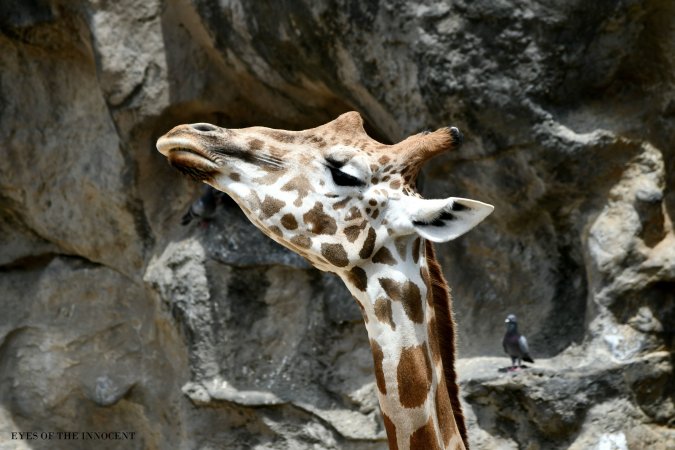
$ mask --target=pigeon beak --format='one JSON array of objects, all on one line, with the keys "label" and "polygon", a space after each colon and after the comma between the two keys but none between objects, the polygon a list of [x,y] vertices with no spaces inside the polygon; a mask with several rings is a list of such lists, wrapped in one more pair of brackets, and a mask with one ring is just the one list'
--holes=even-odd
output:
[{"label": "pigeon beak", "polygon": [[511,320],[507,319],[506,318],[505,323],[509,323],[510,321]]}]

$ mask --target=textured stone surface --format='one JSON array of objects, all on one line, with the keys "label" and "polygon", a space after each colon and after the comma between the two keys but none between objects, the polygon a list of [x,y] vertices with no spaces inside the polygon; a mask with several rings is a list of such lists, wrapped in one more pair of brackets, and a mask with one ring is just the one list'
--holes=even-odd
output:
[{"label": "textured stone surface", "polygon": [[[483,437],[479,432],[474,437],[478,448],[564,448],[577,449],[600,448],[672,448],[675,430],[660,427],[654,415],[640,406],[640,389],[646,389],[665,403],[658,404],[659,413],[673,417],[673,398],[662,397],[661,383],[646,381],[672,377],[672,362],[669,352],[655,352],[644,358],[638,358],[625,363],[600,364],[585,357],[569,354],[548,360],[539,360],[537,365],[514,373],[498,373],[493,369],[501,362],[493,358],[475,358],[462,360],[459,365],[461,375],[460,380],[466,400],[471,407],[470,421],[486,432]],[[652,384],[638,389],[632,377],[639,372],[644,383]]]},{"label": "textured stone surface", "polygon": [[[60,256],[30,270],[12,270],[4,272],[0,280],[4,313],[0,322],[0,379],[3,416],[8,421],[1,423],[3,448],[11,448],[8,431],[120,431],[138,430],[139,438],[129,448],[164,448],[180,437],[181,424],[187,402],[180,396],[181,379],[187,376],[186,353],[167,314],[159,310],[156,298],[143,284],[109,268],[89,263],[79,258]],[[46,441],[29,442],[30,448],[53,448],[54,442]],[[117,448],[117,443],[101,442],[101,448]],[[76,448],[90,448],[91,444],[79,442]],[[151,404],[162,408],[147,408]]]},{"label": "textured stone surface", "polygon": [[[672,219],[675,208],[675,6],[669,1],[370,1],[120,0],[11,0],[0,3],[0,301],[0,448],[92,448],[88,443],[11,441],[9,430],[137,430],[140,438],[123,448],[385,449],[386,445],[377,405],[370,352],[358,309],[338,279],[318,272],[256,231],[230,201],[221,200],[214,218],[180,226],[180,219],[202,190],[170,168],[154,148],[156,138],[178,123],[207,121],[226,127],[261,125],[298,129],[318,125],[349,109],[361,111],[373,136],[388,143],[426,128],[455,125],[464,131],[465,146],[426,168],[425,196],[465,196],[495,204],[495,214],[464,238],[437,248],[455,296],[461,361],[460,374],[474,448],[671,449],[675,422],[673,358],[675,311],[675,241]],[[537,363],[518,374],[499,372],[504,317],[516,313]],[[121,448],[110,442],[96,442],[103,448]]]}]

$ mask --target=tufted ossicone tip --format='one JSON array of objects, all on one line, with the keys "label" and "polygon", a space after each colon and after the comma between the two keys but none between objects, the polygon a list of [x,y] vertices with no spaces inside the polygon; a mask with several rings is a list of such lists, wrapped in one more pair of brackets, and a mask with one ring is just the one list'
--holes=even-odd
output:
[{"label": "tufted ossicone tip", "polygon": [[450,134],[452,138],[452,139],[453,148],[459,148],[463,143],[464,137],[461,131],[456,127],[449,127]]}]

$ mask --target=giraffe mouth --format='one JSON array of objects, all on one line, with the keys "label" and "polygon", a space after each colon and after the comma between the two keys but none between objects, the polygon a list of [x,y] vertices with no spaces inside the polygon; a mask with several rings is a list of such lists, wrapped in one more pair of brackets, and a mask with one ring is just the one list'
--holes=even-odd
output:
[{"label": "giraffe mouth", "polygon": [[220,165],[215,157],[202,149],[193,145],[185,139],[174,139],[162,137],[157,143],[157,147],[160,152],[167,157],[169,164],[183,173],[198,181],[203,181],[211,179],[220,172]]},{"label": "giraffe mouth", "polygon": [[169,150],[167,154],[167,157],[172,165],[204,166],[211,166],[215,169],[218,169],[218,164],[212,159],[200,152],[196,151],[191,148],[181,147],[176,147]]},{"label": "giraffe mouth", "polygon": [[184,174],[190,177],[196,181],[206,181],[210,180],[220,173],[218,169],[218,165],[209,159],[183,148],[177,148],[169,152],[168,157],[169,164]]}]

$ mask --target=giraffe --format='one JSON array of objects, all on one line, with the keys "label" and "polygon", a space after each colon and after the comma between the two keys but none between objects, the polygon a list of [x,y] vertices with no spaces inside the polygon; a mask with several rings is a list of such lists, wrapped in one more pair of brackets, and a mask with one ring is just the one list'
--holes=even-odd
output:
[{"label": "giraffe", "polygon": [[432,157],[461,144],[462,136],[457,128],[445,128],[412,136],[394,145],[381,144],[366,134],[360,113],[348,112],[321,126],[303,131],[289,131],[258,127],[226,129],[205,123],[179,125],[157,140],[157,148],[176,169],[231,196],[254,225],[275,241],[306,258],[315,268],[337,274],[345,283],[361,310],[371,347],[378,398],[390,449],[463,449],[468,447],[467,434],[460,403],[454,364],[455,338],[449,290],[434,253],[433,242],[443,242],[456,238],[475,226],[492,212],[493,206],[466,198],[424,199],[415,190],[415,181],[422,164]]}]

